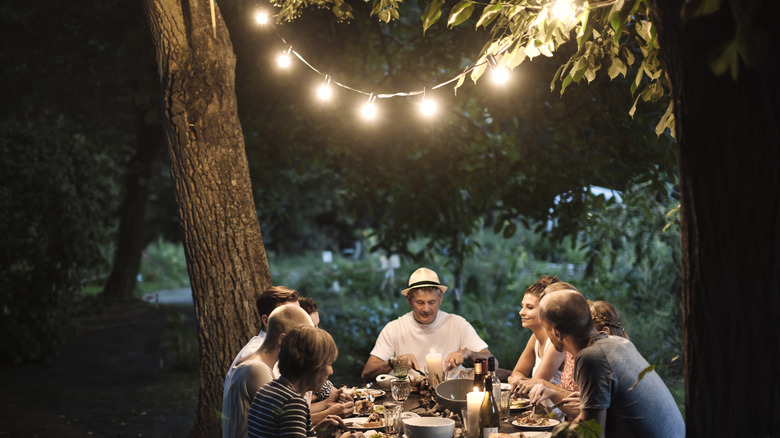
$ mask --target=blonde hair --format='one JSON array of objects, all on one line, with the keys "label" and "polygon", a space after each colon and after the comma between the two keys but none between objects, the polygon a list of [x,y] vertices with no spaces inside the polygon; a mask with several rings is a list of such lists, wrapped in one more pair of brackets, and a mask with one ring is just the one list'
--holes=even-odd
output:
[{"label": "blonde hair", "polygon": [[[273,310],[269,316],[266,337],[265,339],[271,342],[268,348],[278,348],[276,342],[281,334],[286,333],[299,326],[313,326],[311,319],[304,309],[293,304],[285,304]],[[265,346],[265,342],[262,344]]]},{"label": "blonde hair", "polygon": [[604,301],[588,301],[591,314],[595,328],[599,331],[609,331],[609,335],[620,336],[628,339],[628,336],[624,329],[621,316],[617,309],[610,303],[605,301]]},{"label": "blonde hair", "polygon": [[309,326],[299,326],[289,332],[282,342],[279,357],[279,372],[288,379],[299,379],[333,363],[338,358],[338,349],[331,335],[321,329]]}]

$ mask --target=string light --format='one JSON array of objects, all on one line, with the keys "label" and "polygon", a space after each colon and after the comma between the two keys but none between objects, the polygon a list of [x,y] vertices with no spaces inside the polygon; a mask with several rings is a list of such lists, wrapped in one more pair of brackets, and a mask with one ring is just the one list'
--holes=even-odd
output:
[{"label": "string light", "polygon": [[373,119],[376,115],[377,111],[375,103],[376,97],[373,93],[371,93],[368,100],[364,105],[361,110],[363,117],[367,119]]},{"label": "string light", "polygon": [[574,16],[575,12],[572,5],[569,0],[555,0],[555,1],[552,7],[552,11],[554,16],[564,23],[569,23]]},{"label": "string light", "polygon": [[277,62],[280,67],[285,68],[289,67],[291,63],[290,52],[292,51],[292,47],[290,46],[286,51],[279,55],[278,59],[277,57]]},{"label": "string light", "polygon": [[317,89],[317,94],[320,100],[329,100],[332,95],[332,91],[330,86],[331,80],[330,76],[326,74],[324,83]]},{"label": "string light", "polygon": [[269,21],[269,17],[268,13],[264,10],[262,9],[258,9],[255,13],[254,17],[256,22],[261,25],[266,25]]},{"label": "string light", "polygon": [[421,113],[425,116],[429,116],[433,115],[436,111],[436,106],[435,102],[431,100],[426,98],[424,91],[423,96],[420,106]]},{"label": "string light", "polygon": [[509,72],[505,66],[500,66],[499,67],[494,55],[488,55],[487,58],[490,68],[492,72],[492,78],[495,84],[505,84],[508,80],[509,76]]}]

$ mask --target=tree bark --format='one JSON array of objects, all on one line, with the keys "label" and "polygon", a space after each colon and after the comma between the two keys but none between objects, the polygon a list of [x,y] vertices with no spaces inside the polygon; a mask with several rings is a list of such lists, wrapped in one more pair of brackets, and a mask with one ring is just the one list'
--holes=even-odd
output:
[{"label": "tree bark", "polygon": [[[738,80],[726,75],[717,78],[708,65],[708,59],[720,44],[734,35],[735,26],[731,6],[747,7],[747,2],[722,2],[718,12],[684,21],[681,17],[684,2],[656,0],[654,13],[664,65],[671,81],[675,115],[681,199],[681,219],[683,336],[687,437],[735,436],[776,436],[780,431],[780,333],[776,322],[780,301],[780,91],[778,85],[777,50],[773,48],[779,33],[767,2],[750,16],[753,26],[762,26],[768,33],[768,58],[757,68],[748,68],[740,61]],[[753,6],[762,6],[762,1],[753,1]]]},{"label": "tree bark", "polygon": [[145,241],[144,236],[144,220],[148,202],[149,192],[148,182],[153,168],[153,164],[162,146],[162,138],[160,126],[146,122],[146,113],[150,110],[145,106],[137,106],[134,110],[136,133],[136,153],[130,161],[125,182],[124,199],[120,214],[120,221],[115,252],[111,272],[102,292],[103,299],[109,302],[118,301],[129,298],[135,286]]},{"label": "tree bark", "polygon": [[200,351],[200,393],[195,424],[190,436],[220,437],[221,425],[217,413],[221,410],[222,390],[225,373],[235,354],[251,334],[257,334],[258,327],[254,303],[255,293],[270,286],[270,275],[253,199],[242,132],[237,113],[235,89],[235,59],[229,35],[220,12],[216,9],[216,39],[213,32],[209,0],[144,0],[143,5],[155,45],[162,90],[162,109],[175,189],[184,236],[184,245],[197,319]]}]

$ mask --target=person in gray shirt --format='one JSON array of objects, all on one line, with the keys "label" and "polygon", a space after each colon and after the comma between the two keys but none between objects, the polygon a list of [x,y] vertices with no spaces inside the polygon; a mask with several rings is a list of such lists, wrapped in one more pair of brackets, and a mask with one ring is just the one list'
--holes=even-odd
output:
[{"label": "person in gray shirt", "polygon": [[629,340],[598,332],[593,325],[588,302],[579,292],[564,290],[545,295],[540,302],[540,318],[548,333],[550,339],[557,350],[568,352],[575,356],[575,378],[580,390],[580,415],[573,421],[578,422],[596,419],[602,427],[602,436],[609,438],[676,438],[685,436],[685,425],[681,414],[671,394],[659,376],[653,372],[647,373],[635,387],[631,388],[640,374],[649,365]]}]

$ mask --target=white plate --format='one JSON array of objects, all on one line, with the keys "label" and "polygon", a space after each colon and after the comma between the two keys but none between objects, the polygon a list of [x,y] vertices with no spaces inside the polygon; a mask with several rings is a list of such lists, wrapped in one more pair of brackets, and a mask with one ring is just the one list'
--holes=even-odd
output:
[{"label": "white plate", "polygon": [[358,430],[369,430],[373,429],[376,430],[380,430],[384,429],[384,420],[382,420],[383,425],[379,426],[364,427],[363,425],[368,419],[368,417],[365,416],[361,417],[357,417],[347,418],[343,419],[344,423],[351,429]]},{"label": "white plate", "polygon": [[375,398],[384,396],[386,394],[383,390],[368,388],[357,388],[355,391],[355,395],[359,397],[363,397],[371,396]]},{"label": "white plate", "polygon": [[402,412],[400,416],[401,420],[405,419],[414,418],[418,418],[419,416],[419,415],[413,412]]},{"label": "white plate", "polygon": [[517,422],[517,420],[512,421],[512,425],[518,428],[526,430],[536,430],[538,431],[549,430],[551,429],[560,423],[560,421],[555,419],[547,419],[548,421],[546,425],[540,426],[523,425]]},{"label": "white plate", "polygon": [[[521,398],[510,401],[510,412],[518,412],[527,410],[531,408],[532,406],[529,399]],[[518,403],[523,403],[523,405],[519,405]],[[515,406],[512,405],[515,404]]]},{"label": "white plate", "polygon": [[551,436],[551,432],[527,431],[523,432],[519,432],[511,433],[508,435],[513,436],[531,438],[550,438]]}]

